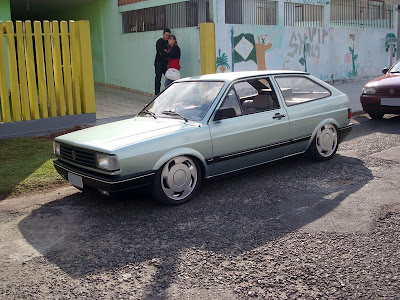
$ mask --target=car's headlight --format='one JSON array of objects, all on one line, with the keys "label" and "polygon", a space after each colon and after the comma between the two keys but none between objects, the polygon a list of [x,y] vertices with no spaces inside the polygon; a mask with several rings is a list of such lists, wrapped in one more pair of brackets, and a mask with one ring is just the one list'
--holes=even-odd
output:
[{"label": "car's headlight", "polygon": [[363,94],[375,94],[376,92],[375,88],[371,87],[365,86],[362,91]]},{"label": "car's headlight", "polygon": [[60,143],[53,141],[53,153],[57,156],[61,156],[60,149]]},{"label": "car's headlight", "polygon": [[119,170],[119,163],[118,158],[116,155],[102,154],[96,154],[96,166],[97,168],[109,171],[114,171]]}]

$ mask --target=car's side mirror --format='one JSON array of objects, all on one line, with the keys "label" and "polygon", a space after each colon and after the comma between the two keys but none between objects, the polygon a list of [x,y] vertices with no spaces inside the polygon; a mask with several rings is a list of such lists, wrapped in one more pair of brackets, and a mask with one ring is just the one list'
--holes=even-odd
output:
[{"label": "car's side mirror", "polygon": [[385,74],[388,72],[389,68],[387,67],[386,67],[382,69],[382,73]]},{"label": "car's side mirror", "polygon": [[221,108],[217,111],[215,116],[214,121],[236,117],[236,112],[234,108],[232,107],[224,107],[222,108]]}]

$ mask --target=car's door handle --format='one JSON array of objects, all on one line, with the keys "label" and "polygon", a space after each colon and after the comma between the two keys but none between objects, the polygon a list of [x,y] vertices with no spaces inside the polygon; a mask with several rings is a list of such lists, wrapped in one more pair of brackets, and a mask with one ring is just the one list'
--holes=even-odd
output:
[{"label": "car's door handle", "polygon": [[273,118],[274,119],[280,119],[284,117],[286,117],[286,115],[278,113],[276,113]]}]

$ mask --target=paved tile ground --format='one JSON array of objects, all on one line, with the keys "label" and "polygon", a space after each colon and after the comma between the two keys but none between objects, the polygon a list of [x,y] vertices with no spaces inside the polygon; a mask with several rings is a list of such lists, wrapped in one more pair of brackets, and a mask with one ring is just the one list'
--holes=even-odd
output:
[{"label": "paved tile ground", "polygon": [[129,91],[111,87],[105,86],[95,85],[96,109],[96,116],[97,120],[128,116],[132,116],[137,114],[143,107],[153,99],[152,97]]}]

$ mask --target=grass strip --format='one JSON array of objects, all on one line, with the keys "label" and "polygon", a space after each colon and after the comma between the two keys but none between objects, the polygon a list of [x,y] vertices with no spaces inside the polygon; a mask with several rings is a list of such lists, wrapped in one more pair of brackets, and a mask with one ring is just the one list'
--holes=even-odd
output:
[{"label": "grass strip", "polygon": [[0,200],[10,196],[16,196],[22,194],[36,192],[42,192],[52,187],[61,185],[65,182],[57,172],[53,166],[52,161],[54,157],[52,147],[52,138],[46,137],[23,137],[19,138],[12,138],[0,140]]}]

